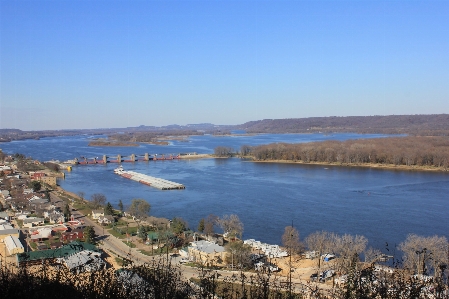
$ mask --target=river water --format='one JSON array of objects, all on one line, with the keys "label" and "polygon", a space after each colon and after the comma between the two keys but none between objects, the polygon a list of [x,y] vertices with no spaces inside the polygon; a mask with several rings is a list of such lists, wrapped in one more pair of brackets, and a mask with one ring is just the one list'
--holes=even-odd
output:
[{"label": "river water", "polygon": [[[209,215],[237,214],[244,224],[244,237],[279,244],[284,227],[293,223],[302,238],[317,230],[325,230],[341,234],[346,233],[363,235],[368,238],[370,245],[385,251],[388,243],[389,253],[394,253],[396,245],[405,240],[407,234],[413,233],[426,236],[437,235],[449,237],[449,174],[443,173],[386,170],[350,167],[265,163],[254,163],[236,158],[226,159],[200,159],[123,163],[124,170],[131,170],[185,184],[186,190],[163,191],[114,175],[113,170],[118,164],[76,166],[59,184],[66,190],[74,192],[84,191],[88,199],[93,193],[103,193],[115,207],[120,199],[126,204],[134,198],[143,198],[151,204],[151,215],[170,218],[179,216],[187,220],[191,228],[196,229],[200,219]],[[250,136],[216,137],[207,135],[191,137],[188,141],[172,141],[169,146],[142,145],[138,147],[87,147],[91,136],[62,137],[20,141],[0,144],[1,149],[8,153],[21,153],[43,161],[53,159],[66,160],[81,156],[90,157],[100,157],[105,154],[110,156],[136,154],[176,154],[182,152],[212,153],[216,146],[228,146],[238,149],[242,144],[255,145],[276,142],[306,142],[324,140],[344,140],[348,139],[384,137],[380,135],[335,134],[331,135],[315,134],[265,134]]]}]

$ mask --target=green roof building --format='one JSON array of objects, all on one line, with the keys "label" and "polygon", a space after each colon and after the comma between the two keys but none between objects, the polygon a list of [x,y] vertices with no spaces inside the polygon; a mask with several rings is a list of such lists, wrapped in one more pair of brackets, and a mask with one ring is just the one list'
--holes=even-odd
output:
[{"label": "green roof building", "polygon": [[96,252],[100,252],[98,248],[91,244],[83,242],[75,241],[56,249],[45,250],[28,252],[17,254],[17,262],[18,266],[28,266],[32,265],[41,264],[45,261],[46,262],[52,262],[58,258],[63,258],[82,251],[84,250],[88,250]]}]

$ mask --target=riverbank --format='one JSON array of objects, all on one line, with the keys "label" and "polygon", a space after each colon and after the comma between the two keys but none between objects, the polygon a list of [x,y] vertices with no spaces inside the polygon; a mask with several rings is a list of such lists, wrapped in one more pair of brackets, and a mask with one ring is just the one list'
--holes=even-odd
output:
[{"label": "riverbank", "polygon": [[[264,163],[279,163],[294,164],[311,165],[330,166],[335,167],[333,166],[340,167],[369,168],[390,170],[409,171],[419,171],[442,172],[446,172],[449,170],[443,167],[427,166],[418,166],[414,165],[410,166],[404,165],[384,164],[366,163],[338,163],[316,162],[293,161],[291,160],[254,160],[254,159],[247,162]],[[251,158],[245,157],[249,159]]]}]

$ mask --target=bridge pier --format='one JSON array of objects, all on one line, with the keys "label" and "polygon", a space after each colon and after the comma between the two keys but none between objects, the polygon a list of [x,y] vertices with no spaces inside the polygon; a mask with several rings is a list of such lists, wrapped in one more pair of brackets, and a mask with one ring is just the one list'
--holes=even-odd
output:
[{"label": "bridge pier", "polygon": [[145,161],[149,161],[149,154],[147,153],[145,153],[144,158]]},{"label": "bridge pier", "polygon": [[107,156],[105,155],[103,155],[103,163],[106,164],[107,162]]},{"label": "bridge pier", "polygon": [[122,162],[121,155],[117,155],[117,162],[120,163]]},{"label": "bridge pier", "polygon": [[131,154],[131,161],[134,162],[136,161],[136,158],[135,154]]}]

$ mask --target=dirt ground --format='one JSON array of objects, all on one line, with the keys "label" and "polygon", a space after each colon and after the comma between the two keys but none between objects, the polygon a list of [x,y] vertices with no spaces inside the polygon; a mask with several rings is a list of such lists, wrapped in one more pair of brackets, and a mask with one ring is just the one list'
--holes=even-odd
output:
[{"label": "dirt ground", "polygon": [[117,262],[115,259],[115,257],[112,253],[107,250],[103,249],[104,253],[104,259],[108,265],[108,267],[113,267],[115,269],[120,269],[121,267]]}]

